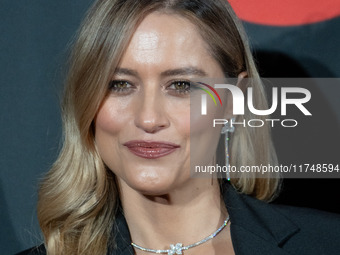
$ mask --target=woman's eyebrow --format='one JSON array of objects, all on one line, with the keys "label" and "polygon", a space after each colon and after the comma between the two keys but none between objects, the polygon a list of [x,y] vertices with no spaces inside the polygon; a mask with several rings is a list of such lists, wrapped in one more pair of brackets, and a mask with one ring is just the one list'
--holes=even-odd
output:
[{"label": "woman's eyebrow", "polygon": [[116,68],[114,74],[115,75],[126,75],[138,77],[138,72],[134,70],[126,68]]},{"label": "woman's eyebrow", "polygon": [[167,70],[161,73],[161,77],[173,76],[182,75],[187,75],[204,76],[202,77],[207,76],[207,73],[201,69],[193,67],[186,67],[182,68],[179,68]]},{"label": "woman's eyebrow", "polygon": [[[207,73],[201,69],[194,67],[186,67],[182,68],[170,69],[162,72],[161,75],[162,78],[170,76],[187,75],[191,75],[200,76],[202,77],[207,76]],[[132,69],[126,68],[116,68],[114,75],[125,75],[139,77],[139,76],[138,72]]]}]

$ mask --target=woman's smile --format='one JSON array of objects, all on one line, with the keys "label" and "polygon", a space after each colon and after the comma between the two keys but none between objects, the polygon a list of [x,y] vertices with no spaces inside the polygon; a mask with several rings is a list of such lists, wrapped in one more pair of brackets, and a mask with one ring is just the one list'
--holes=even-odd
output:
[{"label": "woman's smile", "polygon": [[128,148],[130,152],[137,156],[148,159],[154,159],[166,156],[173,152],[178,148],[180,148],[180,145],[168,142],[156,141],[155,141],[132,140],[123,144]]}]

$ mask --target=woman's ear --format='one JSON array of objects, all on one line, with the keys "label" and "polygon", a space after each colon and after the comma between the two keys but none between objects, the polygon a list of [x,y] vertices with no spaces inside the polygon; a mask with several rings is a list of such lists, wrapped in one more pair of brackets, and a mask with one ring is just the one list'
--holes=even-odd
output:
[{"label": "woman's ear", "polygon": [[[240,72],[237,78],[237,82],[236,86],[242,90],[243,94],[245,94],[247,89],[247,81],[248,75],[247,71]],[[228,92],[227,105],[225,110],[224,117],[225,119],[229,119],[233,117],[233,99],[230,92],[229,94]]]},{"label": "woman's ear", "polygon": [[248,74],[247,71],[242,71],[244,72],[239,73],[238,77],[237,84],[236,86],[240,88],[245,95],[245,93],[247,88],[246,84],[247,86],[246,78],[248,78]]}]

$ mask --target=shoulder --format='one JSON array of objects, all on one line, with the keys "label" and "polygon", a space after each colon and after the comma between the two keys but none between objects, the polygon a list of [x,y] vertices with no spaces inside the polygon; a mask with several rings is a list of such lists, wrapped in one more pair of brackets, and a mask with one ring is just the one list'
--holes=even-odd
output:
[{"label": "shoulder", "polygon": [[322,211],[316,209],[279,205],[272,205],[274,209],[291,221],[299,229],[297,233],[286,241],[284,245],[287,250],[299,250],[300,254],[304,254],[305,251],[311,249],[309,254],[314,254],[312,249],[317,250],[319,254],[340,254],[340,215],[338,214]]},{"label": "shoulder", "polygon": [[18,253],[15,255],[46,255],[46,251],[44,246],[42,243],[42,245],[34,247],[31,248]]},{"label": "shoulder", "polygon": [[285,216],[297,225],[298,225],[300,229],[317,230],[321,230],[323,229],[328,231],[332,229],[334,234],[338,234],[340,237],[340,214],[337,214],[319,210],[310,208],[298,207],[282,205],[274,204],[270,205],[281,214]]},{"label": "shoulder", "polygon": [[[281,205],[265,202],[241,193],[236,192],[233,188],[228,188],[224,196],[231,223],[230,227],[235,251],[237,250],[241,254],[284,254],[279,252],[285,251],[289,254],[309,255],[319,254],[340,254],[340,215],[309,208],[305,208]],[[273,252],[268,253],[268,249]],[[243,240],[247,240],[246,244]]]}]

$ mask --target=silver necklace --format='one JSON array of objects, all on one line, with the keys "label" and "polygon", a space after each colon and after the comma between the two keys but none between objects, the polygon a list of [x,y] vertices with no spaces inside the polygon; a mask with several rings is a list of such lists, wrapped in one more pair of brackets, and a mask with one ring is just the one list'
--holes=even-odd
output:
[{"label": "silver necklace", "polygon": [[161,254],[166,254],[170,255],[179,254],[183,254],[182,251],[192,248],[204,243],[213,238],[220,232],[221,232],[228,223],[229,221],[229,216],[228,216],[221,227],[220,227],[213,233],[200,241],[197,242],[193,244],[187,246],[183,246],[183,244],[182,243],[172,244],[170,245],[170,249],[164,250],[149,249],[147,248],[142,247],[132,242],[131,245],[136,248],[143,251],[152,253]]}]

